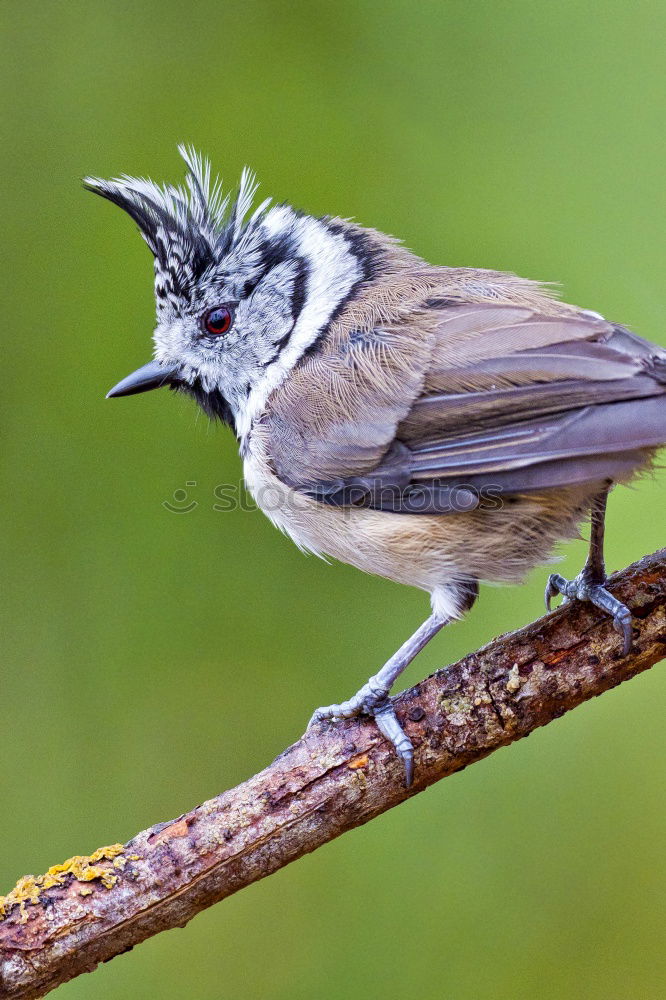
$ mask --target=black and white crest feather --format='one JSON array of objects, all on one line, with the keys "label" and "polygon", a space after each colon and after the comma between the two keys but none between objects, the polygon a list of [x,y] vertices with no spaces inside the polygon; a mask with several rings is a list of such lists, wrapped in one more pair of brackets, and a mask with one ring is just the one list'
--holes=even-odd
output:
[{"label": "black and white crest feather", "polygon": [[224,193],[219,178],[212,178],[210,163],[191,147],[180,145],[179,151],[187,166],[186,184],[182,185],[160,185],[147,178],[138,178],[126,175],[109,180],[92,177],[84,178],[84,186],[122,208],[137,224],[155,259],[155,283],[157,303],[168,303],[175,309],[183,299],[187,300],[195,287],[206,281],[223,259],[234,249],[242,249],[251,254],[252,237],[270,205],[270,198],[263,201],[252,215],[248,216],[257,188],[254,176],[247,168],[243,170],[235,199]]}]

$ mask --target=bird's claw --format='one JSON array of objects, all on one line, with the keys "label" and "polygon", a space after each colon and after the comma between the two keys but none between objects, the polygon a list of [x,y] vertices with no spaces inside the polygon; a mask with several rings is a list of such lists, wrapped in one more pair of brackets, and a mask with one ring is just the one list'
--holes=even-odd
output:
[{"label": "bird's claw", "polygon": [[565,599],[576,599],[589,602],[609,614],[612,618],[614,628],[623,638],[623,656],[627,656],[630,650],[633,636],[632,631],[632,616],[628,607],[616,599],[605,587],[605,582],[591,582],[583,570],[574,580],[567,580],[559,574],[550,574],[545,592],[545,599],[546,607],[550,612],[550,604],[553,597],[560,593]]},{"label": "bird's claw", "polygon": [[405,784],[408,789],[411,785],[413,780],[414,762],[414,751],[413,744],[400,725],[391,699],[387,697],[370,711],[380,731],[393,745],[398,755],[402,760],[405,772]]},{"label": "bird's claw", "polygon": [[544,601],[546,609],[549,613],[551,610],[551,603],[553,598],[558,595],[559,591],[553,584],[553,575],[551,575],[547,582],[544,595]]},{"label": "bird's claw", "polygon": [[414,764],[414,750],[413,745],[398,721],[393,703],[385,689],[369,689],[367,685],[352,698],[342,703],[319,708],[314,712],[308,724],[308,729],[316,723],[324,721],[336,722],[363,714],[372,716],[383,736],[391,742],[403,763],[405,774],[405,784],[408,789],[413,782]]}]

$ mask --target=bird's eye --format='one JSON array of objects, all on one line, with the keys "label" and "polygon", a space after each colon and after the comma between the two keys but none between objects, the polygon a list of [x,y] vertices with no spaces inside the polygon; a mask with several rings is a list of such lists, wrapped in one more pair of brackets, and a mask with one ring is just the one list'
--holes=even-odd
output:
[{"label": "bird's eye", "polygon": [[227,306],[217,306],[207,311],[203,317],[203,326],[206,332],[211,335],[218,336],[226,333],[230,328],[232,321],[232,312]]}]

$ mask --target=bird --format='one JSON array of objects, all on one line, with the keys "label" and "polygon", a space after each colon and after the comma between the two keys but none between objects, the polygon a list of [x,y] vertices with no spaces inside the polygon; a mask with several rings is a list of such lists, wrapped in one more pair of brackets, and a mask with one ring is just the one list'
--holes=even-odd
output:
[{"label": "bird", "polygon": [[631,612],[606,589],[604,522],[609,491],[653,469],[656,452],[666,441],[666,351],[598,313],[559,301],[550,286],[498,270],[431,265],[391,236],[342,217],[313,215],[267,198],[255,207],[257,183],[247,167],[234,194],[226,193],[207,160],[191,146],[180,145],[186,180],[175,186],[124,174],[112,180],[86,177],[83,186],[123,209],[134,221],[154,258],[156,318],[153,359],[114,386],[107,396],[120,397],[166,387],[193,398],[209,417],[229,425],[237,438],[246,486],[260,509],[302,549],[428,592],[432,611],[417,630],[351,698],[315,710],[309,726],[369,715],[401,759],[408,788],[414,779],[414,746],[398,720],[390,691],[403,670],[442,628],[470,611],[482,583],[518,584],[536,566],[548,562],[558,542],[580,536],[581,525],[590,521],[590,548],[583,568],[573,580],[551,573],[544,597],[591,602],[611,617],[626,657],[633,639]]}]

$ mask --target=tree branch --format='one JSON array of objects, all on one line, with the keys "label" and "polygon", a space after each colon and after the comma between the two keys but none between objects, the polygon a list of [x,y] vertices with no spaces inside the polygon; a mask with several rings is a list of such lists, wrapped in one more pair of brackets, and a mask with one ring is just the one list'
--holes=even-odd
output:
[{"label": "tree branch", "polygon": [[171,822],[159,824],[137,835],[126,845],[102,849],[89,858],[74,858],[37,879],[27,877],[0,904],[0,987],[2,1000],[29,1000],[127,950],[153,934],[187,923],[196,913],[383,812],[440,779],[525,736],[569,710],[655,664],[666,655],[666,552],[664,548],[612,578],[611,589],[632,609],[635,624],[633,648],[627,658],[620,657],[621,640],[606,617],[589,605],[571,604],[440,671],[397,698],[398,715],[416,747],[416,778],[412,790],[404,789],[402,764],[371,722],[360,720],[316,727],[278,757],[266,770]]}]

